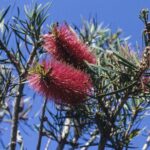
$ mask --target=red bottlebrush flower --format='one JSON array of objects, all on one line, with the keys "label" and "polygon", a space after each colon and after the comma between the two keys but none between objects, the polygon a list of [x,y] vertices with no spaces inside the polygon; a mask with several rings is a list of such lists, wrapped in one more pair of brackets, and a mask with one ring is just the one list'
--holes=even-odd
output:
[{"label": "red bottlebrush flower", "polygon": [[52,99],[57,103],[73,104],[72,105],[78,104],[84,101],[89,93],[92,86],[89,76],[85,73],[79,70],[75,69],[71,66],[64,64],[60,62],[56,61],[52,60],[54,61],[48,62],[50,63],[44,62],[41,64],[34,67],[29,72],[28,79],[29,83],[35,90],[36,91],[42,95],[50,99]]},{"label": "red bottlebrush flower", "polygon": [[84,63],[83,62],[85,59],[87,62],[95,64],[96,63],[96,59],[94,55],[90,52],[88,46],[81,41],[69,26],[65,24],[66,25],[58,26],[54,26],[52,32],[53,33],[46,34],[42,36],[43,40],[43,47],[57,59],[60,60],[64,61],[77,67]]}]

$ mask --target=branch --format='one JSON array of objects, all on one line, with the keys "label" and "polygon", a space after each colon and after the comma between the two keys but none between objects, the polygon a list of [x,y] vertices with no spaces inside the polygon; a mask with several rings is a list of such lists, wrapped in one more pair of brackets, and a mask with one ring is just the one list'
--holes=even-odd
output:
[{"label": "branch", "polygon": [[20,78],[19,87],[19,88],[16,96],[14,110],[12,122],[12,128],[11,135],[10,150],[15,150],[16,146],[17,133],[18,125],[19,112],[19,108],[20,104],[23,91],[24,85],[25,84],[21,84],[21,80]]},{"label": "branch", "polygon": [[50,136],[45,147],[45,150],[49,150],[49,147],[51,140]]},{"label": "branch", "polygon": [[29,67],[33,62],[34,58],[36,54],[36,51],[40,45],[40,43],[38,42],[36,43],[35,43],[29,58],[27,62],[26,69],[30,68]]},{"label": "branch", "polygon": [[96,131],[95,129],[91,135],[91,138],[83,145],[85,146],[82,146],[81,150],[87,150],[88,148],[93,142],[96,138],[99,131],[96,129]]},{"label": "branch", "polygon": [[[18,127],[19,112],[19,108],[20,104],[23,91],[25,83],[24,85],[22,82],[25,78],[27,74],[29,68],[29,64],[32,63],[34,58],[36,54],[36,51],[38,47],[36,46],[34,46],[34,47],[30,55],[29,59],[27,63],[26,68],[22,74],[21,75],[21,71],[19,70],[17,69],[19,69],[17,64],[14,61],[14,66],[15,66],[18,72],[19,76],[19,82],[18,86],[19,84],[18,92],[16,96],[14,108],[13,117],[12,124],[11,139],[10,146],[10,150],[15,150],[16,146],[17,131]],[[36,45],[38,44],[34,44]],[[12,60],[13,62],[13,59]]]},{"label": "branch", "polygon": [[66,118],[65,120],[63,129],[61,135],[60,139],[59,144],[56,150],[63,150],[65,145],[65,143],[69,134],[70,126],[71,122],[71,118]]},{"label": "branch", "polygon": [[99,140],[98,150],[104,150],[105,148],[105,146],[110,136],[111,131],[111,127],[109,122],[105,122],[107,121],[105,120],[104,119],[100,114],[101,113],[97,113],[95,117],[95,119],[99,132],[101,135],[100,142]]},{"label": "branch", "polygon": [[143,147],[142,150],[148,150],[148,149],[150,146],[150,132],[147,138],[146,142]]},{"label": "branch", "polygon": [[14,56],[10,51],[10,50],[7,49],[4,45],[0,39],[0,44],[1,50],[5,52],[8,58],[15,67],[18,73],[20,72],[20,67],[19,63]]},{"label": "branch", "polygon": [[129,96],[128,92],[129,94],[128,90],[125,94],[125,95],[122,100],[121,102],[116,109],[116,112],[115,110],[113,118],[116,119],[117,115],[121,112],[120,111],[125,103],[126,103],[129,97]]},{"label": "branch", "polygon": [[137,84],[137,81],[134,81],[134,82],[127,86],[115,91],[108,93],[104,94],[100,94],[99,96],[100,98],[103,97],[109,96],[117,93],[122,92],[131,88]]},{"label": "branch", "polygon": [[45,118],[44,120],[45,114],[46,109],[47,99],[45,99],[42,109],[41,121],[39,131],[39,135],[38,139],[37,148],[35,149],[40,150],[41,143],[42,139],[42,137],[43,131],[42,133],[43,129],[43,126],[44,122]]},{"label": "branch", "polygon": [[25,77],[26,77],[28,70],[30,66],[31,65],[32,65],[35,55],[36,57],[37,52],[36,52],[39,47],[39,46],[40,45],[38,41],[37,43],[35,43],[31,53],[30,54],[29,58],[26,64],[25,70],[23,74]]},{"label": "branch", "polygon": [[102,134],[101,135],[100,141],[98,146],[98,150],[105,150],[105,147],[107,142],[107,138]]},{"label": "branch", "polygon": [[136,119],[138,115],[138,111],[139,109],[138,107],[132,115],[132,117],[127,129],[126,130],[125,135],[125,139],[129,138],[128,137],[128,135],[134,123],[134,122]]},{"label": "branch", "polygon": [[72,141],[72,149],[75,149],[77,145],[78,140],[80,137],[82,133],[81,134],[82,130],[81,132],[82,129],[79,124],[78,120],[74,118],[73,120],[74,128],[74,135]]}]

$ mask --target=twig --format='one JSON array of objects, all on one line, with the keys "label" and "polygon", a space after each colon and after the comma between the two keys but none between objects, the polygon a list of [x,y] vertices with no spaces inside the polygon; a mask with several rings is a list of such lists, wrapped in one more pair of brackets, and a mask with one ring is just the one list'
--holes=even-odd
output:
[{"label": "twig", "polygon": [[115,91],[108,93],[104,94],[100,94],[99,97],[104,97],[115,94],[121,92],[122,92],[131,88],[137,84],[137,81],[134,81],[134,82],[127,86]]},{"label": "twig", "polygon": [[87,150],[88,148],[93,142],[96,138],[99,131],[96,129],[96,131],[95,129],[91,135],[91,138],[83,145],[85,146],[82,146],[81,150]]},{"label": "twig", "polygon": [[30,64],[31,66],[34,60],[35,55],[36,57],[37,52],[36,52],[38,48],[39,44],[37,43],[35,43],[34,48],[33,46],[32,52],[31,52],[28,60],[25,67],[25,71],[23,73],[24,77],[26,77],[28,70],[30,66]]},{"label": "twig", "polygon": [[105,150],[105,147],[107,142],[107,138],[103,135],[101,133],[101,136],[100,141],[98,146],[98,150]]},{"label": "twig", "polygon": [[20,71],[20,66],[18,60],[17,61],[15,57],[11,52],[11,51],[7,49],[4,45],[0,39],[0,44],[1,50],[5,52],[8,58],[14,66],[16,69],[18,74]]},{"label": "twig", "polygon": [[44,122],[45,113],[46,109],[47,99],[45,99],[42,109],[41,121],[39,130],[39,134],[37,146],[36,150],[40,150],[41,143],[42,139],[42,136],[43,132],[42,134]]},{"label": "twig", "polygon": [[24,84],[21,84],[21,78],[20,81],[18,92],[16,96],[14,110],[12,122],[12,128],[11,135],[10,150],[15,150],[16,146],[17,133],[18,125],[19,111],[19,107],[21,100],[22,95],[24,86]]},{"label": "twig", "polygon": [[110,136],[110,131],[111,127],[110,126],[108,122],[107,124],[105,120],[104,122],[104,118],[101,118],[103,117],[99,114],[101,113],[97,113],[95,117],[95,119],[99,132],[101,136],[98,146],[98,150],[104,150],[106,144]]},{"label": "twig", "polygon": [[146,142],[143,147],[142,150],[148,150],[148,149],[150,146],[150,132],[147,138]]},{"label": "twig", "polygon": [[[27,74],[29,66],[29,64],[31,64],[32,63],[34,58],[36,54],[37,46],[34,46],[33,51],[31,53],[28,61],[27,64],[25,71],[21,74],[21,72],[18,67],[18,66],[15,61],[15,60],[13,61],[12,57],[10,55],[9,59],[14,62],[11,62],[13,63],[19,75],[19,85],[18,92],[16,96],[14,108],[14,110],[12,124],[11,135],[10,150],[15,150],[16,146],[17,132],[18,126],[19,112],[19,108],[21,100],[21,98],[23,93],[24,85],[26,85],[21,82],[25,79],[25,78]],[[7,55],[9,56],[9,52]]]},{"label": "twig", "polygon": [[125,139],[129,138],[128,137],[128,135],[134,123],[134,122],[136,119],[138,115],[138,111],[139,109],[138,107],[132,115],[132,118],[125,133]]},{"label": "twig", "polygon": [[36,43],[35,44],[33,48],[29,58],[27,62],[26,68],[28,69],[29,67],[29,65],[31,65],[33,61],[36,54],[37,49],[39,46],[38,45],[40,44]]},{"label": "twig", "polygon": [[129,92],[127,91],[125,94],[125,95],[122,100],[120,104],[119,104],[117,109],[116,107],[116,112],[115,110],[113,118],[116,119],[117,115],[121,112],[120,111],[123,107],[123,106],[127,101],[129,96]]},{"label": "twig", "polygon": [[51,138],[49,138],[45,147],[45,150],[49,150],[49,146],[51,141]]},{"label": "twig", "polygon": [[60,141],[57,147],[57,150],[63,150],[68,136],[69,134],[70,126],[71,122],[71,118],[66,118],[65,123],[64,121],[64,126],[61,134]]}]

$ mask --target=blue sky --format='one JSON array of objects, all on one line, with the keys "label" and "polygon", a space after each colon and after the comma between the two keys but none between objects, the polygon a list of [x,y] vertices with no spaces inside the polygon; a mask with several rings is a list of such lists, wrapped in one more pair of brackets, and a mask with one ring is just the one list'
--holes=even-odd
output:
[{"label": "blue sky", "polygon": [[70,23],[80,24],[81,22],[81,17],[89,19],[89,16],[97,16],[99,22],[103,22],[105,24],[103,25],[108,25],[115,31],[118,27],[119,28],[123,29],[125,37],[127,35],[132,35],[132,40],[133,42],[141,40],[141,36],[143,27],[143,25],[138,18],[139,14],[139,11],[143,8],[150,8],[150,1],[148,0],[119,0],[68,0],[53,0],[51,11],[52,16],[52,20],[57,20],[61,21],[65,20]]},{"label": "blue sky", "polygon": [[[75,24],[79,26],[81,25],[81,19],[83,18],[87,19],[91,16],[97,16],[98,22],[101,23],[103,22],[104,26],[108,26],[114,31],[120,28],[123,30],[123,36],[127,36],[131,35],[130,43],[131,42],[134,46],[137,40],[142,50],[142,35],[143,25],[139,19],[139,17],[138,19],[139,13],[142,8],[149,8],[150,10],[150,1],[148,0],[95,0],[52,0],[52,5],[50,9],[50,11],[49,24],[56,21],[61,22],[66,21],[71,24]],[[31,0],[16,0],[16,4],[17,5],[23,8],[23,4],[31,5]],[[15,1],[15,0],[1,0],[2,2],[0,8],[4,8],[10,4],[14,3]],[[138,147],[139,146],[143,145],[145,138],[144,138],[139,137],[136,141]],[[37,0],[37,2],[44,4],[51,1],[47,0]],[[33,141],[33,146],[35,143],[33,140],[37,140],[35,136],[30,142],[32,142]],[[149,119],[145,123],[144,121],[145,126],[148,126]]]},{"label": "blue sky", "polygon": [[9,4],[15,1],[16,1],[16,5],[23,7],[23,4],[31,5],[31,3],[36,1],[40,3],[44,4],[51,1],[52,5],[50,11],[50,16],[49,21],[52,22],[58,21],[61,22],[65,20],[67,22],[79,25],[81,24],[81,18],[85,18],[88,19],[90,15],[91,16],[97,16],[99,23],[103,22],[105,26],[106,25],[109,25],[111,29],[115,30],[119,28],[123,29],[124,32],[123,32],[125,36],[130,35],[132,35],[132,40],[133,42],[141,40],[141,36],[143,27],[143,25],[138,18],[139,14],[139,11],[143,8],[150,8],[150,1],[148,0],[96,0],[1,0],[4,2],[3,3],[0,7],[1,8],[3,8]]}]

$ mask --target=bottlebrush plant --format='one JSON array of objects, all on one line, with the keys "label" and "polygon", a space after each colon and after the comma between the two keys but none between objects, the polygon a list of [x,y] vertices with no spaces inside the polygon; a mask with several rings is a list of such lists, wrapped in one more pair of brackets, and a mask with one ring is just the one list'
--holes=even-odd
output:
[{"label": "bottlebrush plant", "polygon": [[[55,149],[59,150],[68,149],[79,149],[84,150],[92,148],[101,150],[108,149],[122,150],[125,149],[131,149],[138,145],[133,142],[137,135],[142,136],[143,128],[139,125],[149,109],[150,100],[149,59],[150,32],[148,18],[148,10],[141,10],[140,19],[144,22],[145,28],[143,34],[144,35],[145,47],[142,51],[142,58],[140,58],[136,48],[129,44],[127,38],[120,37],[121,33],[120,30],[114,33],[108,28],[98,24],[94,18],[89,21],[84,20],[81,28],[67,24],[59,25],[49,23],[51,28],[45,26],[48,22],[48,16],[49,4],[44,6],[36,4],[31,8],[25,7],[24,12],[24,16],[22,16],[21,9],[13,7],[19,11],[10,14],[11,6],[0,12],[0,120],[1,126],[0,145],[0,149],[8,149],[12,150],[19,149],[31,149],[33,144],[33,149]],[[144,150],[148,148],[149,140],[143,147]],[[45,147],[45,140],[47,143]],[[33,143],[32,145],[27,142]]]}]

